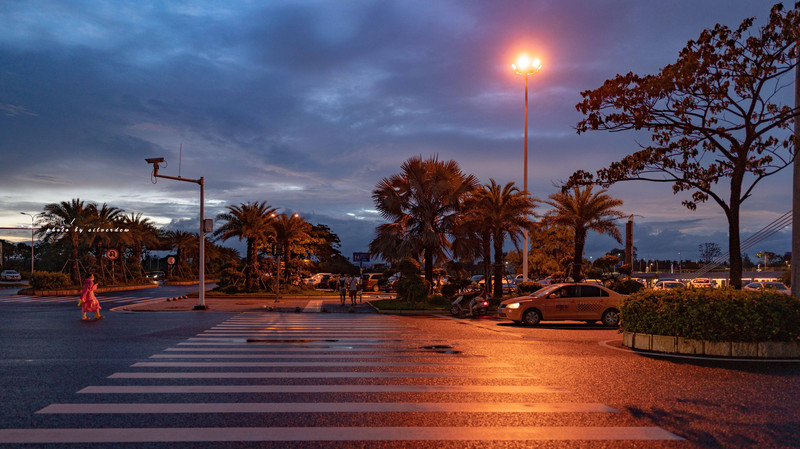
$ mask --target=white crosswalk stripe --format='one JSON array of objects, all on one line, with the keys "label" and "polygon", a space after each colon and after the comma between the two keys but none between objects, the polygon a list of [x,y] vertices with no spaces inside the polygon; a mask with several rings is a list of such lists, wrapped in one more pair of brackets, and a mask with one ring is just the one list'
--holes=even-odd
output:
[{"label": "white crosswalk stripe", "polygon": [[[78,299],[78,295],[62,296],[45,296],[23,295],[9,295],[5,296],[0,296],[0,303],[22,304],[33,305],[44,305],[61,304],[65,305],[76,306]],[[98,296],[101,306],[108,304],[112,304],[117,306],[154,301],[165,301],[167,297],[146,298],[129,295],[110,295],[108,296]]]},{"label": "white crosswalk stripe", "polygon": [[[622,412],[601,403],[568,401],[569,385],[541,385],[536,378],[509,364],[499,363],[478,354],[465,354],[438,338],[433,338],[391,317],[371,315],[324,316],[294,315],[246,315],[242,314],[150,357],[151,361],[134,362],[129,371],[112,373],[104,385],[89,385],[76,392],[81,401],[51,404],[37,412],[37,417],[87,415],[93,427],[67,428],[62,425],[23,429],[0,429],[0,443],[44,443],[269,442],[281,441],[316,442],[314,447],[337,447],[337,442],[409,442],[466,441],[614,441],[681,440],[677,435],[657,427],[605,426],[473,426],[470,421],[485,414],[566,414],[621,416]],[[208,420],[189,428],[181,424],[137,427],[137,417],[150,420],[160,416],[224,416],[226,424],[240,422],[241,426],[207,426]],[[244,418],[244,414],[269,416],[326,417],[325,425],[301,427],[251,426],[262,421]],[[125,427],[95,425],[96,418],[124,415]],[[420,426],[411,417],[426,413],[432,425]],[[352,425],[352,415],[372,417],[359,426]],[[402,426],[403,416],[409,416],[409,426]]]}]

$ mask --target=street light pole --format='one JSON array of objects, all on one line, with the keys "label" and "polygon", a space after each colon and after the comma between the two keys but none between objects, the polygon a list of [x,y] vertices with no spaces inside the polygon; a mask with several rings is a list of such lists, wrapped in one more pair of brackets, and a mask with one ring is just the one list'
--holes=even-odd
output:
[{"label": "street light pole", "polygon": [[[540,60],[536,59],[530,60],[527,55],[522,55],[517,60],[515,64],[511,65],[516,74],[524,76],[525,82],[525,90],[524,99],[525,103],[524,124],[524,188],[523,192],[527,200],[529,195],[528,186],[528,78],[539,71],[542,65]],[[523,281],[528,281],[528,262],[529,238],[527,226],[523,231],[523,248],[522,261]]]},{"label": "street light pole", "polygon": [[207,224],[204,215],[204,176],[197,179],[192,179],[158,174],[159,164],[164,162],[164,157],[161,158],[147,158],[146,162],[153,165],[153,178],[162,178],[195,183],[200,185],[200,222],[199,245],[199,301],[198,305],[194,307],[194,310],[207,310],[208,308],[205,304],[205,278],[204,274],[205,268],[205,253],[204,249],[205,239],[205,233],[211,229]]},{"label": "street light pole", "polygon": [[25,212],[19,212],[23,215],[28,215],[31,219],[31,275],[33,274],[34,270],[34,218],[39,215],[41,214],[37,214],[33,215]]}]

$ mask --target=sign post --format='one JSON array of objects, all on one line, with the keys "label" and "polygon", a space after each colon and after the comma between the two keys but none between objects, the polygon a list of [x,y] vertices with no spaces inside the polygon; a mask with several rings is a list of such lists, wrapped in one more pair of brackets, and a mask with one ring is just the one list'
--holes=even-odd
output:
[{"label": "sign post", "polygon": [[116,283],[115,282],[115,260],[119,257],[119,253],[118,250],[112,248],[107,250],[105,256],[112,261],[112,282]]}]

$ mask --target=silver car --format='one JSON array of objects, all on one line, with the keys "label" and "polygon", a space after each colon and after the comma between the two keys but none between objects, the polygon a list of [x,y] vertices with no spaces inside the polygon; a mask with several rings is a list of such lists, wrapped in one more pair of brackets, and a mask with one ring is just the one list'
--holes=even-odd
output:
[{"label": "silver car", "polygon": [[17,271],[13,270],[3,270],[0,274],[0,280],[5,281],[19,281],[21,280],[21,276]]}]

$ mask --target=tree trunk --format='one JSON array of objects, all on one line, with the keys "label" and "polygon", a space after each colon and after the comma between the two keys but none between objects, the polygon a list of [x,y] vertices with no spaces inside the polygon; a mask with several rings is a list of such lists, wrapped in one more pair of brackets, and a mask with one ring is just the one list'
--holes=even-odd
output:
[{"label": "tree trunk", "polygon": [[491,266],[490,268],[491,260],[491,235],[488,231],[482,234],[482,249],[483,257],[484,279],[484,284],[487,292],[491,292]]},{"label": "tree trunk", "polygon": [[424,264],[425,280],[429,282],[429,285],[433,285],[433,257],[434,251],[430,248],[426,248],[424,251]]},{"label": "tree trunk", "polygon": [[584,249],[587,231],[584,229],[575,229],[575,248],[573,256],[573,264],[572,277],[575,282],[578,282],[582,280],[582,274],[581,270],[582,260],[582,256]]},{"label": "tree trunk", "polygon": [[729,208],[725,210],[729,226],[729,232],[730,286],[736,289],[741,289],[742,285],[742,274],[743,268],[740,237],[740,219],[741,191],[744,174],[745,172],[744,163],[736,165],[730,181],[731,190],[729,202]]},{"label": "tree trunk", "polygon": [[72,257],[73,261],[72,270],[72,274],[71,276],[74,283],[78,285],[82,284],[82,280],[80,274],[78,256],[78,245],[77,236],[71,236],[72,246]]},{"label": "tree trunk", "polygon": [[245,279],[245,284],[247,289],[253,288],[254,282],[254,273],[256,268],[254,262],[254,242],[252,238],[248,238],[247,241],[246,256]]},{"label": "tree trunk", "polygon": [[495,232],[493,237],[494,249],[494,273],[493,296],[495,298],[501,298],[503,293],[502,290],[503,268],[503,253],[502,248],[504,240],[504,236],[502,232]]}]

